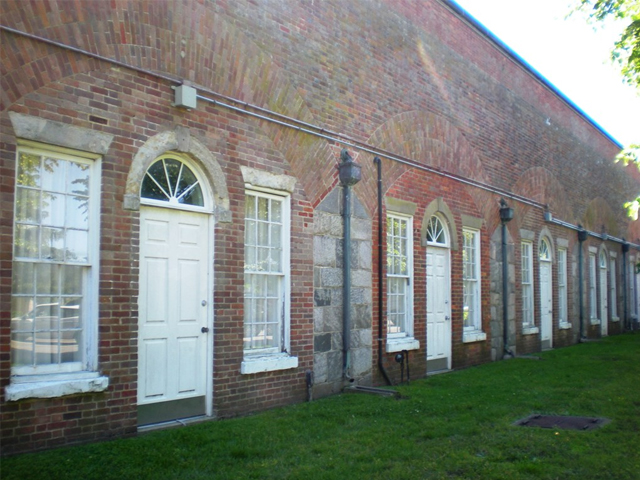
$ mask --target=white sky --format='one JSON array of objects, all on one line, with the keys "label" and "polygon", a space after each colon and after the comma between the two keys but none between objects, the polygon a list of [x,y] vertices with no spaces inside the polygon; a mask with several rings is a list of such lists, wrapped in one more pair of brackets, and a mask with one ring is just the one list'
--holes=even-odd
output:
[{"label": "white sky", "polygon": [[604,27],[590,25],[586,21],[586,16],[578,13],[565,20],[567,14],[576,2],[571,0],[454,0],[464,9],[519,55],[614,138],[624,145],[640,142],[640,97],[633,88],[623,83],[619,72],[609,59],[610,51],[622,28],[621,24],[610,22]]}]

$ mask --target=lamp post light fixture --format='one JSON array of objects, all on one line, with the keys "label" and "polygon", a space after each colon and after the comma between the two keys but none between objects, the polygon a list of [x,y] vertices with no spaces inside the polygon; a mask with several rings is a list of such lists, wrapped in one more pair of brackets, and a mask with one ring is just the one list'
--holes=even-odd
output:
[{"label": "lamp post light fixture", "polygon": [[342,149],[340,156],[341,162],[338,167],[339,171],[339,178],[342,185],[349,187],[358,183],[361,179],[361,166],[355,162],[346,149]]},{"label": "lamp post light fixture", "polygon": [[514,212],[513,208],[509,207],[504,199],[500,199],[500,218],[502,223],[506,223],[513,219],[514,213]]}]

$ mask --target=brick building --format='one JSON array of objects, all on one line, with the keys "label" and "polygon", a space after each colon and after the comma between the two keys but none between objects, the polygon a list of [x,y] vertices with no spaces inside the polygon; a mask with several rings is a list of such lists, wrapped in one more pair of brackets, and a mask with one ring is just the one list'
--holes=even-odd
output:
[{"label": "brick building", "polygon": [[34,1],[1,1],[2,98],[0,153],[0,294],[1,298],[0,365],[3,454],[136,434],[139,429],[193,419],[228,417],[340,392],[345,386],[385,385],[401,378],[395,357],[400,354],[414,377],[568,345],[631,328],[637,313],[636,287],[637,225],[629,223],[621,204],[636,194],[638,178],[612,161],[621,146],[554,88],[448,0],[285,1],[281,2],[153,1]]}]

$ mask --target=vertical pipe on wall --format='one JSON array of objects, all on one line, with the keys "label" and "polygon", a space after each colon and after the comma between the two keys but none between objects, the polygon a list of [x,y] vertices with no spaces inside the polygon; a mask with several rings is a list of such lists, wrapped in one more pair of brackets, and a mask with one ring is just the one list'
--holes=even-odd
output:
[{"label": "vertical pipe on wall", "polygon": [[345,378],[350,379],[350,366],[351,310],[350,306],[351,278],[351,189],[350,185],[343,185],[344,200],[343,211],[344,226],[343,245],[343,371]]},{"label": "vertical pipe on wall", "polygon": [[509,348],[508,338],[509,334],[508,309],[508,254],[507,223],[513,218],[514,210],[508,206],[505,200],[501,198],[500,203],[500,215],[502,230],[501,232],[502,236],[502,299],[503,333],[503,360],[508,355],[514,357],[513,353]]},{"label": "vertical pipe on wall", "polygon": [[384,366],[382,353],[383,343],[383,280],[383,246],[382,242],[383,238],[382,231],[383,222],[382,207],[382,179],[381,162],[380,158],[376,156],[373,160],[377,167],[377,189],[378,203],[378,318],[378,367],[388,385],[392,384]]},{"label": "vertical pipe on wall", "polygon": [[629,244],[625,241],[622,245],[622,263],[621,267],[622,273],[623,307],[623,312],[624,330],[630,330],[630,325],[628,311],[628,275],[627,254],[629,250]]},{"label": "vertical pipe on wall", "polygon": [[347,150],[343,149],[340,156],[341,160],[339,167],[339,178],[342,185],[344,194],[343,217],[344,234],[343,237],[343,377],[349,381],[353,381],[351,373],[351,354],[350,350],[351,338],[351,236],[351,187],[360,181],[361,177],[361,167],[353,161]]},{"label": "vertical pipe on wall", "polygon": [[583,297],[584,293],[584,278],[583,251],[583,243],[587,238],[588,234],[586,230],[579,224],[578,236],[579,246],[578,256],[579,268],[579,309],[580,331],[580,342],[585,338],[584,329],[584,301]]}]

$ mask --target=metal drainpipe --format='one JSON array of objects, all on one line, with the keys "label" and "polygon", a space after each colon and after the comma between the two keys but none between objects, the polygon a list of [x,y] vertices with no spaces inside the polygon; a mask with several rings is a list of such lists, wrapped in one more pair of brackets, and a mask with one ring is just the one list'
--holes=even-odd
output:
[{"label": "metal drainpipe", "polygon": [[627,294],[628,282],[628,275],[627,254],[629,250],[629,244],[625,241],[622,245],[622,263],[621,267],[622,271],[623,295],[623,308],[624,326],[625,330],[630,330],[630,325],[628,313],[628,298]]},{"label": "metal drainpipe", "polygon": [[383,346],[383,321],[384,317],[383,310],[383,246],[382,242],[383,238],[382,191],[382,180],[381,159],[376,156],[373,160],[377,167],[378,211],[378,298],[378,367],[388,385],[393,385],[384,366],[382,350]]},{"label": "metal drainpipe", "polygon": [[580,226],[580,230],[578,230],[579,252],[579,307],[580,331],[580,341],[584,340],[584,317],[583,292],[584,288],[583,283],[584,278],[583,269],[584,269],[583,262],[583,243],[587,238],[588,235],[586,230]]},{"label": "metal drainpipe", "polygon": [[344,196],[343,215],[344,226],[343,245],[343,377],[351,382],[355,381],[351,375],[351,354],[350,356],[351,332],[351,245],[351,187],[360,181],[361,177],[361,167],[353,161],[347,150],[343,149],[340,156],[341,160],[339,167],[339,175],[340,181],[343,187]]},{"label": "metal drainpipe", "polygon": [[509,333],[508,304],[508,254],[507,231],[507,223],[503,221],[502,224],[502,279],[503,309],[504,341],[504,354],[514,356],[512,351],[510,350],[508,341]]}]

